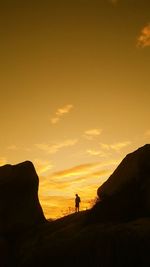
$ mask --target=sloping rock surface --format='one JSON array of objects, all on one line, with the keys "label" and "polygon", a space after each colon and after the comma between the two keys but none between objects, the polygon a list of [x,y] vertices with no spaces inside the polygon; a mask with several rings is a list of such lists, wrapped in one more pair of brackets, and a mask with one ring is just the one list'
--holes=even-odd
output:
[{"label": "sloping rock surface", "polygon": [[150,145],[148,144],[129,154],[123,159],[123,160],[114,172],[109,178],[102,186],[98,188],[98,195],[101,201],[95,205],[93,212],[102,219],[118,219],[120,218],[125,219],[137,218],[143,216],[150,216]]}]

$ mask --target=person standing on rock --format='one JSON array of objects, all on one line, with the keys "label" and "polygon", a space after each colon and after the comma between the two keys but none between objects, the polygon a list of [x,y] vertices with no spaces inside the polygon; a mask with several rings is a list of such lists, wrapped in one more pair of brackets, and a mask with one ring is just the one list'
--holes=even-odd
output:
[{"label": "person standing on rock", "polygon": [[75,199],[75,212],[79,212],[79,208],[80,204],[81,201],[79,196],[77,195],[79,194],[74,195],[76,196]]}]

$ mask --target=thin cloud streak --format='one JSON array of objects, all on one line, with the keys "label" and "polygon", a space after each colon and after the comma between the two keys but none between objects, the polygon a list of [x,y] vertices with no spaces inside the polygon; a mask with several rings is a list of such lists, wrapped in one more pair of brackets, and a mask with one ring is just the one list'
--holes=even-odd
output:
[{"label": "thin cloud streak", "polygon": [[106,157],[109,155],[103,152],[104,151],[98,150],[89,149],[85,152],[88,152],[86,153],[92,156],[95,156]]},{"label": "thin cloud streak", "polygon": [[58,108],[56,112],[54,117],[50,119],[51,123],[54,124],[58,123],[64,116],[65,115],[70,112],[73,108],[74,106],[72,104],[68,104],[68,105],[63,106],[65,107]]},{"label": "thin cloud streak", "polygon": [[[56,173],[54,173],[46,177],[40,177],[40,192],[46,193],[51,191],[52,194],[56,194],[56,190],[64,194],[64,191],[61,191],[68,187],[69,189],[71,186],[80,187],[81,182],[84,186],[87,186],[90,182],[90,184],[94,183],[95,179],[103,178],[103,182],[106,178],[105,177],[106,175],[111,173],[117,163],[118,162],[114,162],[110,161],[108,163],[106,162],[104,167],[99,164],[88,164],[76,166],[75,167],[71,169],[67,169]],[[67,190],[68,194],[70,194],[70,190],[71,189]],[[98,182],[96,186],[99,186]]]},{"label": "thin cloud streak", "polygon": [[53,166],[49,161],[45,161],[40,159],[35,159],[34,162],[34,164],[36,168],[38,174],[40,175],[46,172],[51,170],[53,167]]},{"label": "thin cloud streak", "polygon": [[102,129],[95,128],[95,129],[86,130],[84,133],[84,137],[89,140],[93,140],[94,138],[99,136],[101,134],[102,130]]},{"label": "thin cloud streak", "polygon": [[101,166],[101,163],[97,162],[93,163],[89,163],[76,166],[72,167],[73,168],[68,169],[53,173],[51,177],[52,178],[56,180],[57,179],[75,176],[79,176],[84,174],[88,174],[92,170]]},{"label": "thin cloud streak", "polygon": [[112,144],[104,144],[102,143],[100,144],[102,149],[109,151],[109,150],[113,150],[117,152],[118,152],[122,149],[130,145],[132,143],[129,141],[123,141],[125,142],[120,142]]},{"label": "thin cloud streak", "polygon": [[124,142],[116,143],[112,145],[111,146],[112,149],[116,151],[119,151],[124,148],[130,145],[132,143],[130,141],[126,141]]},{"label": "thin cloud streak", "polygon": [[53,145],[45,144],[46,143],[35,144],[36,148],[45,152],[48,154],[54,154],[58,152],[60,150],[66,147],[70,147],[75,145],[76,143],[77,145],[78,139],[68,139],[62,142],[58,143],[57,143]]},{"label": "thin cloud streak", "polygon": [[145,26],[142,30],[140,35],[137,40],[137,47],[141,47],[142,48],[150,46],[150,22],[149,24]]}]

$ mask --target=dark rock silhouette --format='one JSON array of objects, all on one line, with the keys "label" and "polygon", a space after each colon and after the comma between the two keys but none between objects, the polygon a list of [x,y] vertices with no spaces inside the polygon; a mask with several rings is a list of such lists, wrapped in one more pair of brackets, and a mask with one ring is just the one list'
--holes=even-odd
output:
[{"label": "dark rock silhouette", "polygon": [[98,212],[100,216],[100,220],[106,219],[110,220],[125,219],[138,218],[142,216],[150,216],[150,145],[148,144],[129,154],[128,154],[119,165],[112,175],[109,178],[98,190],[98,195],[101,201],[94,206],[93,211],[98,219]]},{"label": "dark rock silhouette", "polygon": [[33,166],[29,161],[15,166],[7,165],[0,168],[0,192],[1,198],[0,209],[1,213],[0,222],[1,229],[0,244],[0,267],[41,267],[45,266],[86,267],[135,267],[139,266],[150,267],[150,257],[149,253],[150,247],[150,220],[149,215],[150,165],[150,145],[146,145],[126,157],[106,182],[97,190],[101,200],[89,211],[75,213],[54,221],[46,221],[44,217],[39,203],[37,194],[38,184],[38,178]]},{"label": "dark rock silhouette", "polygon": [[38,177],[32,163],[28,161],[15,165],[7,165],[0,167],[0,234],[16,234],[21,231],[26,230],[30,227],[35,225],[39,223],[45,222],[45,220],[42,209],[39,203],[38,196]]}]

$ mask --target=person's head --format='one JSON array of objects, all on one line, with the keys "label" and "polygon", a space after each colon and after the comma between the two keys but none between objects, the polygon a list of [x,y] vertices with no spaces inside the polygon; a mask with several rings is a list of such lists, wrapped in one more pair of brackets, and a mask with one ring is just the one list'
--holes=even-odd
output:
[{"label": "person's head", "polygon": [[78,195],[79,194],[76,194],[76,198]]}]

